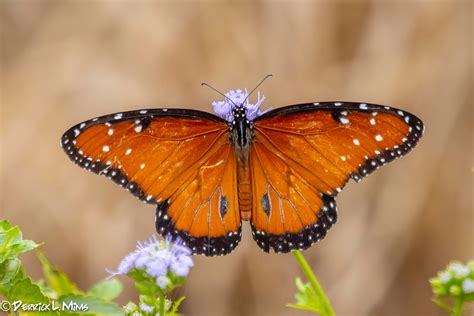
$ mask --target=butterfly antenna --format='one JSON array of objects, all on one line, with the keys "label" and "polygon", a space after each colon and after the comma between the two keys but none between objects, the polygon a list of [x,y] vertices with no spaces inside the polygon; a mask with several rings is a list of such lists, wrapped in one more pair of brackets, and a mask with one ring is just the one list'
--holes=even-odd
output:
[{"label": "butterfly antenna", "polygon": [[272,74],[269,74],[267,75],[258,83],[254,89],[250,92],[242,103],[242,104],[246,104],[245,103],[253,92],[267,79],[273,76]]},{"label": "butterfly antenna", "polygon": [[201,84],[202,86],[206,86],[216,92],[221,95],[226,99],[230,101],[233,105],[237,107],[237,104],[233,102],[233,100],[228,97],[224,94],[219,91],[207,83],[203,82]]}]

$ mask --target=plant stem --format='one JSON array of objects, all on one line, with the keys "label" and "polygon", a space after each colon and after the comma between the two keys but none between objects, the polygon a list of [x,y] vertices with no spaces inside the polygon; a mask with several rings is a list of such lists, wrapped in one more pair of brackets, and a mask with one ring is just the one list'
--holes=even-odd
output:
[{"label": "plant stem", "polygon": [[165,316],[165,295],[163,291],[160,291],[160,306],[159,315],[161,316]]},{"label": "plant stem", "polygon": [[457,298],[455,301],[455,303],[451,313],[452,316],[460,316],[463,310],[464,304],[464,300],[461,298]]},{"label": "plant stem", "polygon": [[432,298],[432,301],[438,306],[443,309],[450,314],[452,314],[452,310],[454,308],[450,305],[446,303],[440,299],[436,298]]},{"label": "plant stem", "polygon": [[298,249],[292,252],[301,267],[302,270],[312,287],[316,294],[321,300],[323,304],[325,311],[325,316],[334,316],[335,314],[330,303],[313,272],[312,271],[309,265],[302,254]]}]

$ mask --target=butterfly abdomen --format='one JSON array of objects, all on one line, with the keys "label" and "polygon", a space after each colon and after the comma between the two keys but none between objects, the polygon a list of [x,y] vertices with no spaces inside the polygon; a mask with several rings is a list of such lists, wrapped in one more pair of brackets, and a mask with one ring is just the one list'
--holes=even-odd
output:
[{"label": "butterfly abdomen", "polygon": [[244,159],[238,159],[238,190],[239,208],[241,215],[241,220],[249,220],[251,216],[252,206],[252,195],[251,176],[249,166],[249,162],[247,159],[243,160]]}]

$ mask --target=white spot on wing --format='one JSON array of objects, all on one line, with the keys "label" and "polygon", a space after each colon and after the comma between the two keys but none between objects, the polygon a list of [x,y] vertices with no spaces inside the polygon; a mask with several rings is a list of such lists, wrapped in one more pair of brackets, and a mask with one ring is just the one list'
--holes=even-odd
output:
[{"label": "white spot on wing", "polygon": [[364,110],[368,109],[367,106],[367,104],[363,103],[359,105],[360,110],[361,109],[365,109]]},{"label": "white spot on wing", "polygon": [[109,146],[106,145],[102,147],[102,151],[107,152],[110,150]]},{"label": "white spot on wing", "polygon": [[142,110],[138,113],[142,114],[146,114],[147,112],[147,110]]},{"label": "white spot on wing", "polygon": [[341,123],[346,124],[350,123],[349,122],[349,119],[345,118],[346,117],[342,117],[339,119]]},{"label": "white spot on wing", "polygon": [[138,133],[142,131],[143,127],[142,125],[138,125],[134,128],[135,132],[137,132]]},{"label": "white spot on wing", "polygon": [[125,153],[125,155],[129,155],[132,151],[132,149],[130,148],[128,148]]},{"label": "white spot on wing", "polygon": [[373,118],[370,119],[370,124],[373,125],[377,124],[376,123],[376,120]]},{"label": "white spot on wing", "polygon": [[347,158],[345,156],[341,156],[341,160],[346,161]]},{"label": "white spot on wing", "polygon": [[355,138],[354,140],[353,138],[353,143],[356,145],[360,145],[360,144],[359,140]]},{"label": "white spot on wing", "polygon": [[115,115],[114,118],[115,119],[121,119],[123,115],[123,113],[119,113]]},{"label": "white spot on wing", "polygon": [[340,106],[343,104],[340,102],[335,102],[334,105],[336,106]]},{"label": "white spot on wing", "polygon": [[143,162],[140,166],[140,169],[144,169],[145,168],[145,164]]},{"label": "white spot on wing", "polygon": [[383,140],[383,137],[379,134],[378,133],[375,137],[376,141],[380,141],[379,142]]},{"label": "white spot on wing", "polygon": [[107,134],[111,136],[112,134],[113,136],[114,130],[111,128],[109,129]]}]

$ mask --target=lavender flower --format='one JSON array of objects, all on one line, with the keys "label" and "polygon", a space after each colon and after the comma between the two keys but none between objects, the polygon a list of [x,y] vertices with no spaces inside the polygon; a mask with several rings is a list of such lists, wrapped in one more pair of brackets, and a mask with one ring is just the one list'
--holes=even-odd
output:
[{"label": "lavender flower", "polygon": [[156,284],[162,289],[166,289],[170,282],[169,278],[168,278],[165,276],[158,276],[156,279]]},{"label": "lavender flower", "polygon": [[[139,299],[139,304],[129,303],[124,309],[127,316],[156,315],[174,315],[184,297],[177,300],[174,303],[167,298],[168,293],[185,282],[193,263],[190,249],[184,246],[180,240],[173,241],[171,236],[167,236],[165,240],[157,238],[155,234],[149,240],[137,243],[136,249],[122,260],[119,265],[117,271],[109,272],[113,275],[126,275],[133,279],[136,287],[140,294]],[[173,312],[168,314],[168,310]]]},{"label": "lavender flower", "polygon": [[453,262],[448,267],[455,277],[459,278],[463,278],[467,277],[470,273],[471,272],[469,268],[466,266],[458,262]]},{"label": "lavender flower", "polygon": [[112,273],[113,275],[118,274],[125,274],[129,272],[134,266],[135,262],[137,258],[137,254],[136,252],[132,252],[132,253],[126,256],[121,262],[118,267],[118,269],[116,273]]},{"label": "lavender flower", "polygon": [[247,110],[247,117],[249,120],[253,120],[264,113],[259,108],[262,103],[265,99],[265,96],[260,96],[259,91],[257,97],[257,102],[254,104],[250,104],[247,98],[248,94],[247,89],[242,90],[238,89],[236,90],[230,90],[225,94],[226,98],[222,101],[216,101],[212,102],[213,109],[216,114],[230,122],[234,120],[232,113],[233,108],[237,105],[243,105]]},{"label": "lavender flower", "polygon": [[170,267],[172,272],[178,276],[184,277],[188,275],[190,269],[193,265],[192,259],[188,256],[184,255],[179,255],[181,256],[176,256],[171,259],[171,262]]},{"label": "lavender flower", "polygon": [[157,279],[157,283],[161,288],[164,283],[162,279],[158,283],[159,277],[166,277],[168,270],[180,277],[186,277],[193,264],[191,257],[191,251],[187,248],[178,240],[173,244],[170,236],[164,240],[160,240],[154,235],[147,241],[137,243],[137,249],[124,258],[119,265],[117,271],[111,273],[112,275],[127,274],[134,269],[142,269],[150,276]]},{"label": "lavender flower", "polygon": [[148,306],[148,305],[144,303],[140,303],[139,305],[141,310],[146,312],[150,313],[155,309],[151,306]]},{"label": "lavender flower", "polygon": [[467,279],[465,279],[462,285],[462,288],[465,293],[474,293],[474,280],[469,278]]}]

